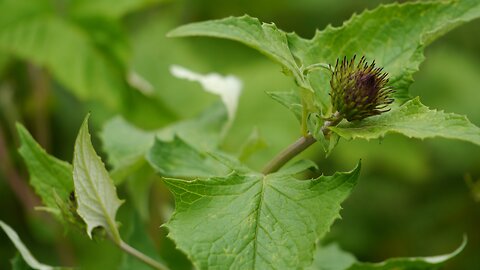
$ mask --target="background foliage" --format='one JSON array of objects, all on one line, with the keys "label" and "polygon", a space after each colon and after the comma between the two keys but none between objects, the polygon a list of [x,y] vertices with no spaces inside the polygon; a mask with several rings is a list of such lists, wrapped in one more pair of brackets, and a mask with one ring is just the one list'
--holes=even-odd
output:
[{"label": "background foliage", "polygon": [[[279,67],[255,51],[229,41],[199,38],[191,39],[168,39],[164,35],[174,27],[188,22],[248,14],[266,22],[274,21],[279,28],[310,38],[316,28],[322,29],[329,23],[338,26],[352,14],[388,1],[314,1],[310,0],[278,1],[274,8],[265,1],[219,1],[215,0],[165,1],[86,1],[26,1],[2,0],[0,6],[0,218],[9,223],[18,233],[39,261],[55,265],[80,265],[86,269],[133,269],[137,262],[123,255],[107,241],[94,242],[74,232],[65,234],[63,226],[44,213],[32,210],[40,202],[27,184],[28,175],[16,148],[20,145],[14,122],[21,121],[48,152],[63,160],[72,161],[72,151],[76,134],[86,112],[90,111],[93,124],[91,131],[96,149],[107,149],[108,145],[100,144],[99,136],[106,120],[119,113],[137,126],[150,129],[162,129],[177,120],[194,117],[218,99],[202,91],[197,84],[173,78],[168,71],[171,64],[180,64],[203,73],[214,71],[239,76],[245,84],[236,119],[223,147],[235,153],[256,127],[269,146],[246,161],[253,168],[258,169],[283,147],[298,137],[297,120],[286,110],[269,98],[264,92],[293,88],[293,82],[282,74]],[[360,180],[352,194],[343,205],[342,219],[337,221],[325,239],[326,243],[334,241],[363,261],[379,261],[391,257],[439,254],[449,252],[458,245],[463,234],[468,234],[469,243],[463,252],[447,264],[447,269],[469,269],[480,264],[480,235],[477,228],[480,223],[480,206],[473,192],[475,188],[464,180],[480,178],[480,150],[467,143],[442,139],[414,140],[394,135],[381,140],[342,143],[326,161],[320,146],[316,145],[303,154],[317,161],[322,171],[329,175],[336,171],[347,171],[354,167],[359,158],[363,158]],[[467,115],[472,123],[480,126],[480,111],[478,105],[480,78],[480,38],[476,37],[480,22],[474,21],[451,32],[426,49],[426,60],[415,75],[410,91],[422,96],[422,103],[435,108]],[[163,258],[177,269],[190,269],[190,264],[165,236],[165,228],[158,229],[171,211],[172,198],[162,183],[140,164],[140,170],[118,190],[120,198],[128,198],[116,216],[122,223],[120,230],[126,241],[146,250],[153,246]],[[0,269],[8,269],[16,250],[0,232]],[[112,166],[121,164],[122,160],[109,160]],[[144,78],[150,85],[143,83],[134,74]]]}]

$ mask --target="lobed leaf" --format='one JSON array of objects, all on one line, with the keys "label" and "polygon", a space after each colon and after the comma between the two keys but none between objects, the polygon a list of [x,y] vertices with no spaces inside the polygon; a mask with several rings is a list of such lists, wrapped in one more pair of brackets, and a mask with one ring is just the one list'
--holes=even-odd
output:
[{"label": "lobed leaf", "polygon": [[[355,184],[360,170],[360,166],[351,172],[325,176],[310,180],[298,180],[291,174],[312,166],[312,163],[301,163],[296,166],[267,176],[249,171],[248,173],[241,164],[231,166],[243,168],[240,172],[235,170],[227,176],[221,177],[201,178],[194,181],[168,178],[164,180],[175,196],[176,208],[171,219],[165,225],[169,231],[169,235],[176,243],[178,248],[184,251],[190,258],[198,269],[214,268],[255,269],[277,269],[302,268],[308,266],[312,261],[315,242],[327,232],[335,219],[339,217],[340,204],[348,195]],[[221,162],[225,164],[231,164],[233,159]],[[155,167],[163,164],[154,164]]]},{"label": "lobed leaf", "polygon": [[370,140],[382,137],[391,132],[399,133],[409,137],[424,139],[424,138],[441,137],[452,139],[464,140],[475,144],[480,145],[480,128],[474,125],[464,116],[442,112],[444,111],[431,110],[420,102],[419,98],[416,98],[387,113],[367,118],[357,122],[341,122],[338,126],[329,128],[334,132],[345,139],[353,139],[358,138]]},{"label": "lobed leaf", "polygon": [[89,116],[87,116],[84,121],[78,134],[75,145],[73,165],[73,176],[75,189],[75,193],[78,205],[77,213],[83,218],[87,226],[87,234],[91,237],[92,230],[97,227],[103,227],[115,243],[119,244],[121,241],[117,225],[115,219],[116,213],[122,202],[117,196],[115,187],[111,179],[100,158],[96,153],[91,143],[90,136],[88,129],[88,120]]}]

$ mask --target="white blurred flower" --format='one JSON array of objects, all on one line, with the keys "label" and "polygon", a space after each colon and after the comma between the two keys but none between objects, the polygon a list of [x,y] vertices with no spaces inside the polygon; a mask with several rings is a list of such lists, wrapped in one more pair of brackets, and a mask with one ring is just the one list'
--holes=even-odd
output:
[{"label": "white blurred flower", "polygon": [[233,120],[237,109],[239,97],[242,89],[242,81],[235,76],[231,75],[223,76],[216,73],[201,74],[197,73],[178,65],[172,65],[170,68],[172,75],[178,78],[199,82],[202,86],[204,90],[213,94],[219,95],[226,107],[230,124]]}]

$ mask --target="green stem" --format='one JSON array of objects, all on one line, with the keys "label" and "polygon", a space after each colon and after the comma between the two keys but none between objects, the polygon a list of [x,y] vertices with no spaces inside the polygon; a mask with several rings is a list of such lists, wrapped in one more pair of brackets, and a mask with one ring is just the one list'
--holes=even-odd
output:
[{"label": "green stem", "polygon": [[[266,165],[262,171],[262,173],[266,175],[277,171],[289,161],[296,156],[302,152],[310,146],[316,142],[316,139],[310,134],[305,135],[307,136],[303,136],[283,150],[276,156]],[[342,118],[339,112],[336,112],[332,115],[331,120],[325,121],[321,129],[322,132],[327,139],[330,133],[328,127],[337,125],[342,119]]]},{"label": "green stem", "polygon": [[161,263],[156,261],[137,250],[126,243],[122,241],[120,241],[117,245],[124,251],[129,254],[135,257],[146,264],[154,268],[154,269],[163,270],[168,270],[169,268]]},{"label": "green stem", "polygon": [[268,163],[262,171],[262,173],[266,175],[275,172],[281,168],[285,164],[294,157],[302,152],[311,145],[317,141],[311,134],[306,135],[308,136],[303,136],[282,151]]}]

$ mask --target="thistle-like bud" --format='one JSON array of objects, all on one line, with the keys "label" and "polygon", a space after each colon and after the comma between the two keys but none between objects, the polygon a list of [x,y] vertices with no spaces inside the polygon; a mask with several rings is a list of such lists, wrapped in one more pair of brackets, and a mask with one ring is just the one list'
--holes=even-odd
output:
[{"label": "thistle-like bud", "polygon": [[370,116],[377,115],[390,110],[385,108],[394,101],[390,96],[394,91],[390,86],[387,86],[388,81],[387,74],[381,70],[384,68],[376,68],[374,60],[370,65],[366,62],[365,57],[361,58],[359,63],[355,66],[355,55],[351,60],[347,60],[345,56],[342,61],[337,60],[330,82],[331,88],[331,93],[330,93],[332,104],[335,110],[339,112],[340,116],[350,121],[360,120]]}]

